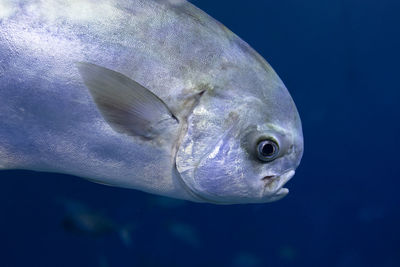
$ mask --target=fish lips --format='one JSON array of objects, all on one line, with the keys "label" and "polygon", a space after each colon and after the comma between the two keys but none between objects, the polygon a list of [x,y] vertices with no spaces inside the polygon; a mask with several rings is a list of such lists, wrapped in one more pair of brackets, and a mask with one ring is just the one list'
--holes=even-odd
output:
[{"label": "fish lips", "polygon": [[295,175],[295,171],[292,169],[287,171],[280,175],[264,176],[261,180],[262,184],[261,195],[259,198],[252,198],[251,202],[247,199],[245,202],[239,201],[226,201],[207,196],[200,194],[195,190],[185,184],[185,186],[190,193],[200,202],[205,202],[223,205],[246,203],[264,203],[276,201],[281,199],[289,193],[289,189],[282,187]]},{"label": "fish lips", "polygon": [[271,201],[277,200],[284,197],[285,196],[289,193],[289,189],[282,187],[294,176],[295,172],[293,169],[291,169],[287,171],[280,175],[276,175],[264,176],[261,180],[264,184],[264,188],[262,192],[262,198],[269,198],[273,199]]}]

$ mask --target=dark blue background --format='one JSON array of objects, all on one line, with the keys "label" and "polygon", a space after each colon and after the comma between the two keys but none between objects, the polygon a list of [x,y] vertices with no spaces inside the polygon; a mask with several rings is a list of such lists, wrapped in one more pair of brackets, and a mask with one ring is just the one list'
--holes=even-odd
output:
[{"label": "dark blue background", "polygon": [[[0,202],[0,266],[266,266],[381,266],[400,266],[400,177],[398,173],[399,161],[400,114],[399,110],[400,30],[400,0],[284,0],[244,1],[222,0],[214,1],[196,0],[195,4],[226,25],[251,45],[271,63],[289,89],[297,105],[302,119],[305,139],[305,154],[295,177],[288,185],[291,192],[285,199],[271,204],[257,205],[218,206],[169,200],[136,191],[96,185],[71,176],[23,171],[1,171]],[[59,200],[65,198],[80,202],[121,225],[131,225],[132,244],[126,247],[116,232],[95,237],[88,235],[78,235],[64,230],[61,224],[66,212]]]}]

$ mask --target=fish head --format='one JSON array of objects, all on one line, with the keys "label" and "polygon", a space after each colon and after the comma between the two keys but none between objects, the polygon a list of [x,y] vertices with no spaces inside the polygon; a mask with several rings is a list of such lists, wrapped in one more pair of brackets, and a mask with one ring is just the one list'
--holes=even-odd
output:
[{"label": "fish head", "polygon": [[288,194],[288,189],[283,186],[293,177],[302,157],[303,151],[303,134],[299,115],[292,99],[282,83],[266,95],[259,95],[230,92],[204,94],[200,102],[188,120],[188,129],[186,135],[183,139],[176,157],[176,166],[188,190],[200,201],[221,204],[257,203],[271,202],[280,199]]}]

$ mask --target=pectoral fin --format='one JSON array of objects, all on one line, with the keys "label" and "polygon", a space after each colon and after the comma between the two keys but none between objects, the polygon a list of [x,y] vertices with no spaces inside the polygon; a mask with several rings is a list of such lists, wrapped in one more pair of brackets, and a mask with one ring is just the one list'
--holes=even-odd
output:
[{"label": "pectoral fin", "polygon": [[147,139],[151,139],[162,133],[169,125],[178,123],[177,119],[161,99],[146,88],[124,75],[120,73],[94,64],[81,62],[77,64],[80,73],[86,86],[87,86],[97,106],[104,118],[115,131],[133,136],[140,136]]}]

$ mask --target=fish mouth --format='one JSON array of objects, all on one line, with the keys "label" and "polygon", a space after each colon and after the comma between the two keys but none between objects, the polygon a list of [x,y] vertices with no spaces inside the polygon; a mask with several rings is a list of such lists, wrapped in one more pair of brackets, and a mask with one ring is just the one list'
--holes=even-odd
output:
[{"label": "fish mouth", "polygon": [[282,187],[294,176],[295,172],[293,169],[287,171],[280,175],[274,175],[264,176],[261,180],[264,184],[263,196],[268,195],[285,195],[289,193],[289,189]]}]

